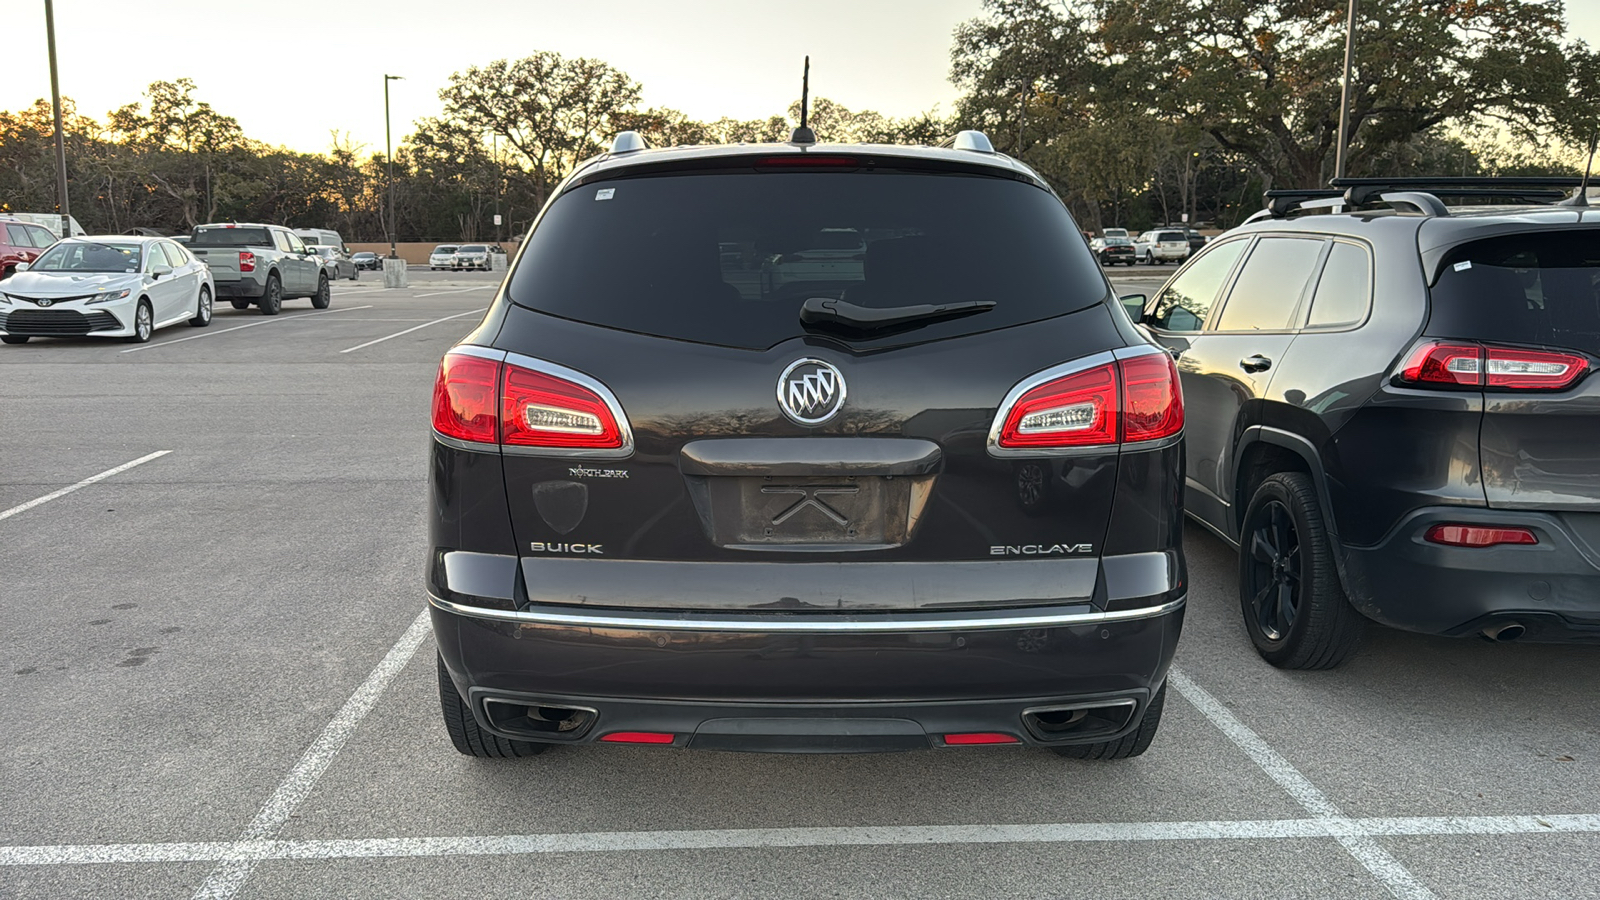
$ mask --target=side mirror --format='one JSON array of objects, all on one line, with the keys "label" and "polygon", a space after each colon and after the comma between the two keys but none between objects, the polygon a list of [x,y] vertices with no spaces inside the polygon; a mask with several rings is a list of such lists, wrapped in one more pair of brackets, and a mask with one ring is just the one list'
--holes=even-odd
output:
[{"label": "side mirror", "polygon": [[156,265],[151,268],[150,275],[155,279],[172,274],[173,268],[168,265]]},{"label": "side mirror", "polygon": [[14,268],[14,272],[21,272],[29,270],[30,266],[29,262],[19,262]]},{"label": "side mirror", "polygon": [[1148,301],[1144,294],[1120,295],[1119,300],[1131,321],[1136,324],[1142,321],[1144,308]]}]

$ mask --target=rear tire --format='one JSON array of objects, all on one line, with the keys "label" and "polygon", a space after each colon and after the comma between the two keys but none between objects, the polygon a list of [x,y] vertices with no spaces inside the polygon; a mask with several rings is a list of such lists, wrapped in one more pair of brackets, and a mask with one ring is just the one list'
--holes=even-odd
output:
[{"label": "rear tire", "polygon": [[233,308],[237,310],[243,310],[248,309],[251,304],[249,300],[235,299],[230,301]]},{"label": "rear tire", "polygon": [[319,279],[317,291],[311,298],[312,306],[317,309],[327,309],[331,303],[331,292],[328,278],[323,274]]},{"label": "rear tire", "polygon": [[283,293],[280,278],[275,274],[270,274],[267,279],[264,293],[258,302],[259,307],[262,315],[275,316],[280,312],[283,299]]},{"label": "rear tire", "polygon": [[1067,758],[1098,760],[1117,760],[1137,757],[1148,749],[1159,727],[1163,711],[1167,685],[1164,681],[1151,700],[1139,725],[1134,731],[1119,739],[1111,741],[1054,748],[1056,753]]},{"label": "rear tire", "polygon": [[11,335],[0,335],[0,343],[15,345],[26,344],[31,337],[26,335]]},{"label": "rear tire", "polygon": [[213,301],[209,288],[202,285],[197,302],[197,315],[188,322],[192,327],[205,327],[209,325],[212,319],[213,311]]},{"label": "rear tire", "polygon": [[1355,654],[1364,621],[1343,593],[1314,485],[1309,476],[1300,472],[1280,472],[1263,480],[1252,497],[1244,519],[1239,557],[1239,593],[1246,629],[1258,653],[1272,665],[1287,669],[1325,669],[1337,666]]},{"label": "rear tire", "polygon": [[437,659],[438,684],[442,715],[452,743],[456,750],[464,755],[480,758],[514,758],[538,755],[548,749],[548,744],[508,740],[484,731],[458,692],[441,657]]}]

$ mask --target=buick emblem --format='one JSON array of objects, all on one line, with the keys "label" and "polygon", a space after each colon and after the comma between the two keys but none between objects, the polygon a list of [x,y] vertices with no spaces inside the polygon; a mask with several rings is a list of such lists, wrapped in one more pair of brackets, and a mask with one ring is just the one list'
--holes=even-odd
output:
[{"label": "buick emblem", "polygon": [[48,307],[52,305],[53,301],[50,299],[39,299],[35,301],[39,307]]},{"label": "buick emblem", "polygon": [[811,358],[804,358],[791,363],[783,372],[778,381],[777,397],[780,408],[792,420],[803,425],[820,425],[836,415],[846,398],[846,385],[841,373],[831,363]]}]

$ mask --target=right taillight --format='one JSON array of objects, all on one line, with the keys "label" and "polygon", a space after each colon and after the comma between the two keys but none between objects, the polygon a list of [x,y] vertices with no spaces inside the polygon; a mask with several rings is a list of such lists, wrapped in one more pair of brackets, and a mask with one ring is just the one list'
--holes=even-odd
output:
[{"label": "right taillight", "polygon": [[253,272],[255,269],[255,253],[247,251],[240,251],[238,255],[238,268],[240,272]]},{"label": "right taillight", "polygon": [[434,430],[445,437],[478,444],[550,450],[554,453],[583,455],[587,451],[611,455],[631,449],[628,434],[610,402],[593,388],[579,382],[584,377],[571,372],[570,377],[460,351],[448,353],[441,362],[434,390],[432,416]]},{"label": "right taillight", "polygon": [[1176,435],[1183,430],[1184,412],[1176,369],[1169,355],[1157,352],[1131,357],[1058,377],[1027,390],[1005,410],[994,443],[999,450],[1021,451],[1096,446],[1156,440]]},{"label": "right taillight", "polygon": [[1586,373],[1589,367],[1588,358],[1572,353],[1473,343],[1425,340],[1413,348],[1393,376],[1396,383],[1416,387],[1485,387],[1516,390],[1562,390],[1572,385]]}]

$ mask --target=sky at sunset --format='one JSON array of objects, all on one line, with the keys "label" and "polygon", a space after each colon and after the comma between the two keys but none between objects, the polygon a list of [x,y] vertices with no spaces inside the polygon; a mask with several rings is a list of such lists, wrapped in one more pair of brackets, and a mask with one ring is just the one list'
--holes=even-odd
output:
[{"label": "sky at sunset", "polygon": [[[812,95],[894,116],[908,116],[937,106],[948,113],[957,94],[948,79],[952,29],[981,12],[981,0],[808,0],[803,5],[724,0],[673,3],[660,0],[611,0],[604,4],[520,0],[462,5],[412,0],[331,4],[326,14],[315,3],[298,6],[308,12],[263,14],[256,4],[159,0],[54,0],[62,92],[94,118],[135,99],[148,82],[187,76],[198,84],[197,96],[238,119],[248,137],[305,151],[324,150],[337,130],[381,153],[384,141],[383,74],[405,76],[392,87],[391,105],[395,143],[411,131],[412,120],[439,112],[437,93],[454,70],[542,50],[603,59],[644,84],[644,105],[674,107],[697,119],[760,118],[783,112],[798,95],[802,56],[812,55]],[[0,109],[18,109],[49,93],[43,0],[9,0],[5,77],[0,79]],[[1571,33],[1600,47],[1600,0],[1568,0]]]}]

